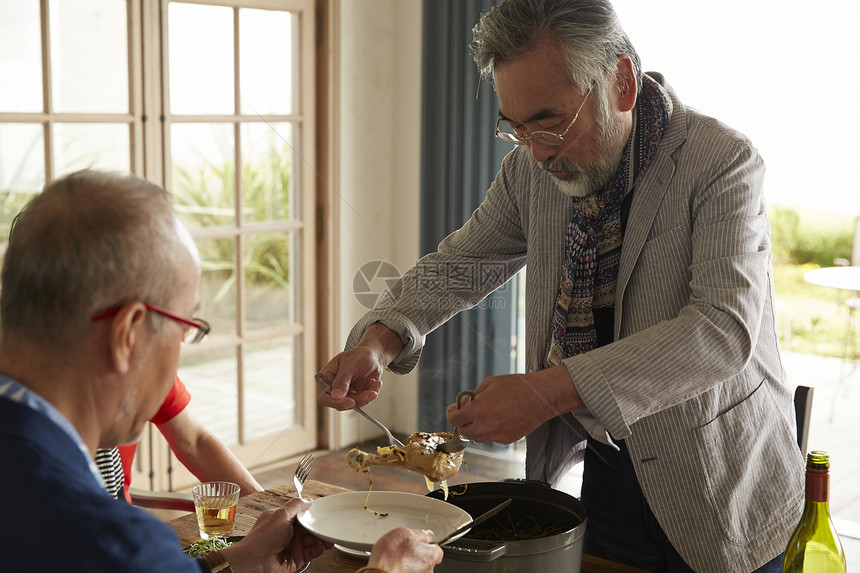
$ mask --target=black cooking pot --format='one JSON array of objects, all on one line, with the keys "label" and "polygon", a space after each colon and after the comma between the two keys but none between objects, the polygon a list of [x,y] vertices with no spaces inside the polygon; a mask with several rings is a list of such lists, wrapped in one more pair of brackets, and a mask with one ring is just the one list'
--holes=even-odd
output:
[{"label": "black cooking pot", "polygon": [[[508,479],[497,482],[482,482],[463,484],[451,487],[446,501],[466,511],[473,517],[477,517],[508,498],[513,502],[500,513],[474,528],[464,536],[444,547],[445,556],[442,563],[434,570],[438,573],[480,572],[501,573],[546,571],[580,573],[583,537],[586,525],[586,507],[573,496],[551,488],[544,482],[517,479]],[[512,539],[483,540],[479,538],[491,531],[496,537],[500,532],[518,524],[519,528],[532,529],[536,525],[550,533],[546,536],[532,539],[518,539],[515,534]],[[445,499],[444,490],[438,489],[426,495],[439,499]]]}]

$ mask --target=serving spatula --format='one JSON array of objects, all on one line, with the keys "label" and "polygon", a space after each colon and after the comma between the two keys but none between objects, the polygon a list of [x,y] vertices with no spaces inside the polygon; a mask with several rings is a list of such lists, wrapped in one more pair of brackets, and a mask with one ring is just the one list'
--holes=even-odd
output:
[{"label": "serving spatula", "polygon": [[[459,432],[457,427],[454,427],[452,438],[441,443],[436,447],[436,451],[451,454],[463,450],[469,442],[467,439],[463,439]],[[460,408],[462,399],[468,397],[470,402],[474,397],[473,392],[467,390],[459,393],[457,397],[457,407]]]},{"label": "serving spatula", "polygon": [[[352,409],[376,425],[385,433],[388,438],[390,446],[398,446],[402,447],[405,445],[393,435],[389,430],[389,429],[374,417],[367,413],[358,406],[354,406]],[[331,394],[332,383],[326,376],[321,373],[316,373],[315,378],[316,384],[327,393]]]},{"label": "serving spatula", "polygon": [[464,525],[458,528],[453,532],[436,543],[441,546],[447,544],[460,534],[483,522],[489,518],[495,515],[510,504],[512,500],[508,499],[495,507]]}]

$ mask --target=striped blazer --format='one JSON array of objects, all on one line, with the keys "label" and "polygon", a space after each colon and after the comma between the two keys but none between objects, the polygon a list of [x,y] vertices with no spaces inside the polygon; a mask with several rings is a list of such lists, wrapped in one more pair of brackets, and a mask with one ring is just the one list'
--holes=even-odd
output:
[{"label": "striped blazer", "polygon": [[[697,572],[750,572],[783,551],[802,508],[804,461],[796,443],[793,407],[778,347],[768,220],[763,189],[764,163],[746,137],[682,104],[672,89],[665,85],[675,105],[667,131],[644,176],[636,184],[623,242],[615,302],[615,342],[563,361],[588,409],[554,418],[527,437],[526,477],[555,484],[572,465],[582,459],[587,434],[625,439],[638,479],[650,507],[679,553]],[[466,224],[443,241],[436,252],[420,259],[378,307],[361,319],[350,335],[347,346],[353,346],[368,325],[378,320],[398,332],[407,344],[390,368],[405,373],[416,365],[425,336],[459,310],[473,306],[526,265],[526,361],[529,372],[544,368],[564,251],[564,232],[573,215],[571,202],[536,164],[525,146],[510,152],[484,200]]]}]

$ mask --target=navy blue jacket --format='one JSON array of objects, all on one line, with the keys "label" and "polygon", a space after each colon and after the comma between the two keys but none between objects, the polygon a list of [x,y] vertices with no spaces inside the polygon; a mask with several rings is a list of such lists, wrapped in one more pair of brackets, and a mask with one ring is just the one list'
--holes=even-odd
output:
[{"label": "navy blue jacket", "polygon": [[198,573],[209,571],[201,561],[189,558],[182,552],[178,538],[172,529],[144,511],[111,497],[92,474],[84,454],[67,434],[46,416],[22,404],[0,397],[0,510],[3,516],[0,520],[0,544],[4,549],[0,567],[6,573],[54,571],[76,572],[154,572]]}]

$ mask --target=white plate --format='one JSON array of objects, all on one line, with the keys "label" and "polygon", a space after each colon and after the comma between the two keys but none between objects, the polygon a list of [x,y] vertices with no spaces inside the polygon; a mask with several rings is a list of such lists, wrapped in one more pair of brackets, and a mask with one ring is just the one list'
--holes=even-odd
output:
[{"label": "white plate", "polygon": [[299,515],[298,520],[306,529],[318,537],[347,548],[362,551],[370,551],[376,540],[389,531],[398,527],[433,530],[436,539],[440,539],[469,522],[471,517],[466,511],[444,501],[415,494],[401,492],[373,491],[367,501],[369,509],[381,513],[389,513],[386,517],[378,516],[364,508],[368,496],[367,492],[350,492],[335,494],[314,500],[310,510]]},{"label": "white plate", "polygon": [[371,552],[367,551],[357,550],[346,547],[339,544],[335,544],[334,548],[348,555],[365,560],[365,561],[369,559]]}]

